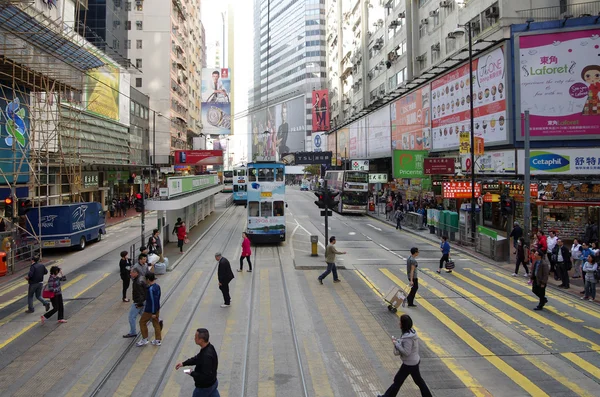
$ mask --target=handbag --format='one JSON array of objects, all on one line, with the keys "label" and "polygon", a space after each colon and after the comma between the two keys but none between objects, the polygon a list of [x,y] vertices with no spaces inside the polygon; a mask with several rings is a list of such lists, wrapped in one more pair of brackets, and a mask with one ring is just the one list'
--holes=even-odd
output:
[{"label": "handbag", "polygon": [[190,240],[187,238],[184,239],[184,244],[189,244]]},{"label": "handbag", "polygon": [[55,297],[55,292],[51,291],[48,288],[48,287],[47,283],[42,292],[42,297],[45,299],[51,299]]},{"label": "handbag", "polygon": [[455,267],[455,262],[453,260],[449,260],[445,262],[445,269],[449,270],[453,270]]}]

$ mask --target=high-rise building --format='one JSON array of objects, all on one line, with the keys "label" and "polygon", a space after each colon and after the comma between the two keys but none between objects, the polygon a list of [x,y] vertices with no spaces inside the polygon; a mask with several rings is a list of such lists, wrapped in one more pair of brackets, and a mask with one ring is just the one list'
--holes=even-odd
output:
[{"label": "high-rise building", "polygon": [[129,11],[125,28],[128,33],[126,46],[131,63],[139,72],[132,72],[132,86],[150,97],[151,121],[155,121],[151,136],[156,140],[150,143],[150,153],[156,153],[155,164],[168,164],[170,155],[176,150],[192,148],[192,137],[201,134],[200,111],[201,73],[206,51],[204,32],[200,18],[200,0],[136,0],[126,2],[126,6]]},{"label": "high-rise building", "polygon": [[[127,37],[126,23],[127,19],[127,11],[132,5],[131,1],[127,2],[120,0],[88,0],[87,4],[87,8],[82,8],[79,14],[79,22],[78,27],[81,33],[86,39],[118,62],[124,67],[128,67],[126,43]],[[143,3],[139,0],[135,3]]]}]

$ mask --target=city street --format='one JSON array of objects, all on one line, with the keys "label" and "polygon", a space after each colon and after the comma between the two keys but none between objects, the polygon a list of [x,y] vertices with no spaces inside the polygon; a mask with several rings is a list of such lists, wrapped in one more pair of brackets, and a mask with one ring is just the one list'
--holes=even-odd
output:
[{"label": "city street", "polygon": [[[435,396],[598,396],[600,377],[600,309],[594,304],[582,301],[553,288],[548,290],[549,303],[541,313],[532,310],[536,302],[524,277],[514,278],[506,271],[465,255],[453,255],[458,267],[452,274],[435,274],[440,254],[437,245],[368,217],[332,215],[330,235],[337,236],[337,249],[349,253],[338,257],[342,282],[334,285],[330,275],[320,286],[316,278],[324,269],[322,245],[317,259],[310,257],[309,235],[318,235],[321,243],[323,228],[312,194],[288,187],[287,242],[278,246],[253,247],[253,272],[236,273],[245,218],[244,207],[231,207],[202,226],[205,230],[204,238],[191,246],[173,271],[157,279],[162,289],[163,346],[134,347],[134,340],[121,338],[128,330],[127,313],[131,304],[120,302],[121,283],[114,262],[100,260],[85,266],[65,285],[67,324],[57,325],[53,320],[40,327],[37,316],[23,314],[23,299],[1,309],[0,380],[4,386],[3,395],[95,396],[122,395],[192,395],[193,381],[174,365],[200,350],[194,343],[194,329],[207,327],[219,356],[219,390],[222,396],[373,396],[385,392],[400,364],[390,342],[391,335],[399,336],[398,315],[410,313],[421,339],[421,373]],[[415,308],[400,308],[396,314],[390,313],[381,297],[393,284],[406,286],[406,257],[411,246],[419,247],[420,287]],[[230,260],[236,279],[231,283],[232,307],[221,309],[213,253],[220,250]],[[419,396],[418,389],[409,378],[402,389],[402,395]],[[88,250],[67,256],[69,262],[85,261]],[[119,233],[126,236],[134,230],[123,225]],[[0,289],[1,297],[10,285]]]}]

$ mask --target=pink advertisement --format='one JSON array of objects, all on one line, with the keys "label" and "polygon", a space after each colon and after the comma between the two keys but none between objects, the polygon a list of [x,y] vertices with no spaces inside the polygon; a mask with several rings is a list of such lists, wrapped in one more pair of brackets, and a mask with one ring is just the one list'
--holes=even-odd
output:
[{"label": "pink advertisement", "polygon": [[391,106],[392,138],[392,148],[399,150],[431,150],[430,123],[430,111],[431,107],[430,96],[430,86],[426,86],[414,91],[394,102]]},{"label": "pink advertisement", "polygon": [[521,137],[523,136],[524,110],[530,110],[530,137],[535,138],[551,137],[570,138],[587,138],[591,135],[600,133],[600,29],[583,30],[519,36],[520,88],[521,95],[520,106],[522,120]]}]

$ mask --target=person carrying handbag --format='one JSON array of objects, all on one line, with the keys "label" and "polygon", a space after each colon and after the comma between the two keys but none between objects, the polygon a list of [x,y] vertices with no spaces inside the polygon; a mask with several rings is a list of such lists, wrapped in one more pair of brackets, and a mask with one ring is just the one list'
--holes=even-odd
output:
[{"label": "person carrying handbag", "polygon": [[529,271],[527,265],[529,261],[530,254],[529,251],[529,247],[526,246],[524,238],[520,237],[518,240],[517,245],[516,265],[515,270],[512,276],[515,277],[518,275],[520,265],[522,264],[525,271],[524,277],[529,277]]},{"label": "person carrying handbag", "polygon": [[[447,236],[443,236],[440,248],[442,255],[439,262],[439,268],[436,273],[440,274],[441,273],[441,269],[450,262],[450,258],[449,257],[451,248]],[[448,266],[446,266],[447,270],[445,271],[448,273],[452,273],[452,269]]]},{"label": "person carrying handbag", "polygon": [[48,319],[58,311],[58,323],[65,323],[68,321],[64,319],[64,305],[62,296],[61,283],[62,282],[66,281],[66,277],[62,274],[62,270],[57,266],[52,266],[50,270],[50,274],[48,282],[44,289],[43,294],[44,298],[49,298],[52,304],[52,309],[46,312],[40,319],[42,325],[44,324],[46,319]]}]

